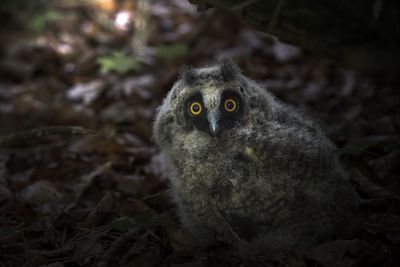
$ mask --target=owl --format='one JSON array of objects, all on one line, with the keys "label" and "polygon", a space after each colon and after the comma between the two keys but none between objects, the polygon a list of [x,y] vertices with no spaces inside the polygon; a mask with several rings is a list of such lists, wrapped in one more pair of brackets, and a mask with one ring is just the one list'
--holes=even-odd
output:
[{"label": "owl", "polygon": [[254,81],[244,76],[232,61],[225,60],[214,66],[195,69],[185,67],[158,110],[153,126],[154,138],[167,161],[171,196],[177,207],[177,213],[184,229],[199,245],[208,246],[222,242],[230,244],[231,248],[245,255],[264,254],[289,250],[296,246],[312,245],[339,236],[351,234],[357,223],[358,200],[335,153],[335,148],[319,125],[303,113],[280,101]]}]

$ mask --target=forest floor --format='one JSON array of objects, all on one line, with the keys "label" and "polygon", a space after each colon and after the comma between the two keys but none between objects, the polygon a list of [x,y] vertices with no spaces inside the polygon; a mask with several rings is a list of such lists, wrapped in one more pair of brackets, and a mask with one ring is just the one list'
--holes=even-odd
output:
[{"label": "forest floor", "polygon": [[[389,85],[379,77],[368,77],[314,57],[298,48],[282,44],[272,37],[249,28],[234,17],[221,11],[196,12],[187,1],[135,1],[115,1],[108,0],[74,1],[55,1],[44,7],[7,12],[0,29],[0,136],[0,208],[0,266],[144,266],[198,266],[400,266],[400,210],[398,198],[400,191],[400,117],[398,85]],[[213,63],[229,56],[242,68],[244,74],[256,80],[281,99],[307,111],[322,122],[334,142],[358,192],[363,200],[363,231],[353,240],[331,240],[310,248],[300,248],[288,253],[268,258],[240,258],[228,248],[216,248],[205,251],[195,250],[189,237],[185,236],[177,221],[174,207],[168,197],[164,163],[152,139],[152,121],[156,109],[176,79],[182,65],[202,66]]]}]

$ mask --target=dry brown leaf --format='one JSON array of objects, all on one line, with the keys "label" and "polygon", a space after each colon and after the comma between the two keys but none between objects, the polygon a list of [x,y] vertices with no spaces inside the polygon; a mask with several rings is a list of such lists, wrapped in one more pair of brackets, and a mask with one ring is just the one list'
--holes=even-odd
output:
[{"label": "dry brown leaf", "polygon": [[109,170],[112,165],[111,162],[107,162],[103,164],[98,166],[89,173],[82,176],[79,181],[75,183],[73,190],[74,191],[76,200],[77,200],[81,197],[84,192],[91,184],[94,178],[102,174],[108,170]]},{"label": "dry brown leaf", "polygon": [[55,257],[59,257],[67,255],[72,252],[75,248],[75,244],[71,242],[72,243],[68,243],[61,247],[53,250],[32,250],[28,251],[29,253],[34,254],[35,254],[51,258]]},{"label": "dry brown leaf", "polygon": [[54,262],[56,263],[52,263],[47,265],[43,265],[42,267],[64,267],[65,265],[63,263],[59,262]]},{"label": "dry brown leaf", "polygon": [[34,206],[39,206],[46,203],[53,203],[61,200],[63,196],[57,189],[53,183],[47,180],[39,180],[25,188],[20,195],[23,202],[29,205]]},{"label": "dry brown leaf", "polygon": [[173,248],[176,252],[189,251],[193,249],[194,241],[188,236],[184,233],[183,229],[178,229],[178,230],[171,232],[168,236],[170,241]]},{"label": "dry brown leaf", "polygon": [[147,205],[141,200],[136,199],[132,198],[129,198],[122,201],[119,211],[120,209],[120,215],[124,217],[129,216],[135,216],[140,214],[149,213],[151,208]]},{"label": "dry brown leaf", "polygon": [[[32,11],[21,26],[14,25],[30,10],[19,10],[6,16],[0,37],[0,54],[5,56],[6,64],[1,64],[0,91],[0,133],[5,134],[41,126],[60,125],[79,125],[98,130],[99,134],[79,139],[67,144],[63,138],[55,136],[60,142],[28,148],[24,146],[12,151],[0,151],[0,229],[3,234],[10,230],[16,234],[0,236],[1,266],[95,266],[109,248],[111,252],[105,266],[173,266],[177,267],[228,266],[242,267],[267,266],[358,266],[398,266],[399,229],[397,220],[398,202],[389,205],[385,189],[393,193],[399,192],[400,185],[398,177],[399,144],[389,141],[400,130],[397,86],[381,85],[382,79],[372,79],[310,57],[302,51],[284,45],[244,25],[236,18],[218,10],[200,15],[187,0],[158,1],[106,0],[106,6],[83,3],[79,0],[62,0],[48,6],[46,1],[29,1],[44,3],[39,13]],[[201,66],[225,57],[231,57],[241,66],[245,73],[261,83],[279,98],[302,108],[322,120],[336,145],[343,148],[362,140],[373,138],[378,143],[354,157],[365,165],[356,173],[363,178],[376,178],[375,185],[363,180],[356,181],[363,198],[368,198],[366,232],[360,233],[358,241],[337,240],[319,245],[308,251],[304,246],[298,255],[284,255],[261,264],[242,261],[233,254],[225,255],[224,248],[215,252],[191,249],[192,241],[187,239],[175,218],[174,208],[165,189],[166,181],[165,163],[153,143],[151,128],[155,110],[175,81],[182,64]],[[147,29],[142,54],[132,53],[132,34],[138,34],[135,30],[115,31],[115,25],[121,14],[130,14],[139,23],[137,5],[140,1],[149,5],[150,25],[142,25]],[[115,51],[142,61],[144,67],[131,75],[101,74],[96,60]],[[46,194],[38,196],[45,205],[31,207],[20,202],[16,195],[35,186],[37,180],[55,181],[51,186],[44,185]],[[184,44],[191,50],[186,56],[167,61],[155,53],[166,44]],[[59,19],[46,24],[40,32],[26,32],[25,22],[30,25],[31,19],[45,17],[52,12],[59,13]],[[112,252],[113,244],[117,243],[121,233],[129,237],[127,242]],[[143,213],[155,218],[168,215],[167,221],[139,218]],[[207,1],[191,0],[207,10]],[[233,7],[237,9],[255,1],[249,0]],[[121,226],[103,225],[109,222],[122,222]],[[53,189],[61,195],[62,201],[52,195]],[[357,169],[355,162],[348,162],[351,169]],[[84,220],[83,226],[92,228],[92,233],[81,227]],[[58,205],[47,205],[54,198]],[[64,209],[63,205],[68,202],[70,208]],[[348,161],[350,155],[341,155]]]},{"label": "dry brown leaf", "polygon": [[142,187],[146,186],[146,177],[139,175],[130,175],[128,176],[120,176],[117,182],[117,189],[120,191],[125,193],[129,195],[136,196],[136,197],[146,193],[146,190]]},{"label": "dry brown leaf", "polygon": [[91,257],[95,257],[99,255],[102,251],[102,247],[101,243],[96,240],[86,239],[81,239],[83,240],[79,240],[73,241],[75,248],[75,249],[73,253],[74,261],[78,263],[84,263],[88,262]]},{"label": "dry brown leaf", "polygon": [[321,264],[324,267],[336,267],[338,266],[349,267],[353,266],[357,259],[363,256],[363,254],[369,245],[365,241],[357,239],[352,240],[336,240],[328,242],[323,243],[317,246],[312,248],[306,253],[306,257],[314,260]]},{"label": "dry brown leaf", "polygon": [[6,187],[2,185],[0,185],[0,210],[3,206],[4,207],[12,200],[13,196],[9,189]]},{"label": "dry brown leaf", "polygon": [[133,266],[138,267],[152,267],[159,266],[161,260],[160,255],[160,248],[158,247],[149,247],[142,251],[141,253],[134,256],[133,255],[129,257],[125,256],[122,262],[121,266],[125,267],[129,267]]},{"label": "dry brown leaf", "polygon": [[87,217],[82,224],[84,227],[91,228],[102,224],[109,215],[115,212],[116,212],[118,203],[117,205],[118,198],[117,194],[112,192],[107,192],[103,197],[96,207]]},{"label": "dry brown leaf", "polygon": [[174,267],[205,267],[204,263],[202,261],[198,260],[197,261],[193,261],[179,264],[172,264],[169,266]]}]

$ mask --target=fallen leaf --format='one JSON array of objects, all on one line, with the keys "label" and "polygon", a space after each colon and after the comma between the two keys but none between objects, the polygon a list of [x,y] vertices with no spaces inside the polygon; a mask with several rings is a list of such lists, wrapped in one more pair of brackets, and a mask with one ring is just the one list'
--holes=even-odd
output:
[{"label": "fallen leaf", "polygon": [[348,267],[354,266],[355,261],[362,256],[368,246],[366,242],[358,239],[352,240],[336,240],[323,243],[317,246],[312,248],[306,253],[306,257],[314,260],[321,264],[324,267],[335,267],[339,266]]},{"label": "fallen leaf", "polygon": [[116,194],[112,192],[107,192],[103,197],[94,210],[92,210],[82,224],[82,226],[89,228],[91,228],[102,224],[110,214],[114,213],[117,209],[117,202],[118,198],[117,194]]},{"label": "fallen leaf", "polygon": [[4,186],[2,185],[0,185],[0,210],[1,210],[9,204],[13,198],[13,196],[10,190]]},{"label": "fallen leaf", "polygon": [[40,180],[26,187],[20,194],[22,201],[27,204],[33,206],[38,206],[47,203],[53,203],[62,200],[62,194],[58,191],[53,183],[49,181],[45,180]]},{"label": "fallen leaf", "polygon": [[111,166],[111,162],[107,162],[103,164],[98,166],[89,173],[80,177],[80,178],[79,182],[76,182],[74,186],[73,190],[75,194],[75,198],[78,199],[81,197],[84,192],[91,184],[94,178],[99,175],[102,174],[108,170]]},{"label": "fallen leaf", "polygon": [[105,88],[106,85],[104,81],[100,80],[95,80],[88,83],[82,84],[77,84],[70,88],[67,94],[68,98],[72,100],[78,100],[83,101],[84,104],[88,105],[98,98],[98,96],[102,93]]},{"label": "fallen leaf", "polygon": [[179,264],[171,264],[170,267],[205,267],[204,263],[202,261],[198,260],[197,261],[193,261]]},{"label": "fallen leaf", "polygon": [[75,246],[75,249],[73,253],[74,262],[78,263],[82,266],[89,262],[92,257],[97,257],[102,251],[102,246],[100,242],[96,240],[88,239],[83,239],[81,240],[77,240],[73,242]]},{"label": "fallen leaf", "polygon": [[121,266],[126,267],[134,266],[137,267],[152,267],[159,266],[161,260],[160,255],[160,249],[157,247],[150,247],[145,249],[142,253],[137,254],[136,256],[130,255],[128,256],[130,257],[124,257],[123,261],[121,265]]}]

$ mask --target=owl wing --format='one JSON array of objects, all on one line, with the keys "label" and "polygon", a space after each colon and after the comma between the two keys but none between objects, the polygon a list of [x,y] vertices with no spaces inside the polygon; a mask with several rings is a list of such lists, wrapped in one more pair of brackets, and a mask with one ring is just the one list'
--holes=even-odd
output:
[{"label": "owl wing", "polygon": [[[274,107],[269,109],[263,108],[272,106],[261,102],[263,98],[259,98],[252,115],[259,116],[255,118],[250,118],[251,124],[240,130],[237,135],[239,139],[235,142],[242,145],[237,149],[241,154],[242,161],[246,160],[256,171],[252,172],[255,186],[238,183],[244,187],[237,190],[241,193],[236,196],[240,198],[240,207],[232,207],[232,203],[223,199],[216,202],[218,213],[232,234],[238,239],[246,242],[251,240],[259,234],[261,228],[265,229],[269,226],[275,226],[283,223],[288,224],[287,228],[296,227],[303,222],[298,222],[292,226],[290,218],[295,212],[306,214],[317,221],[325,220],[323,208],[316,204],[315,208],[322,212],[313,212],[312,208],[301,209],[301,203],[307,203],[312,202],[313,195],[308,196],[296,191],[301,182],[305,186],[313,181],[304,178],[308,178],[312,172],[317,173],[320,168],[329,164],[328,158],[332,156],[332,145],[325,137],[318,124],[289,108],[276,103]],[[302,223],[306,226],[310,222],[306,220]],[[252,193],[242,193],[251,191]]]},{"label": "owl wing", "polygon": [[157,144],[162,148],[167,147],[170,143],[172,139],[172,136],[171,136],[174,120],[173,114],[168,97],[164,100],[164,102],[157,112],[157,113],[153,126],[153,137]]}]

